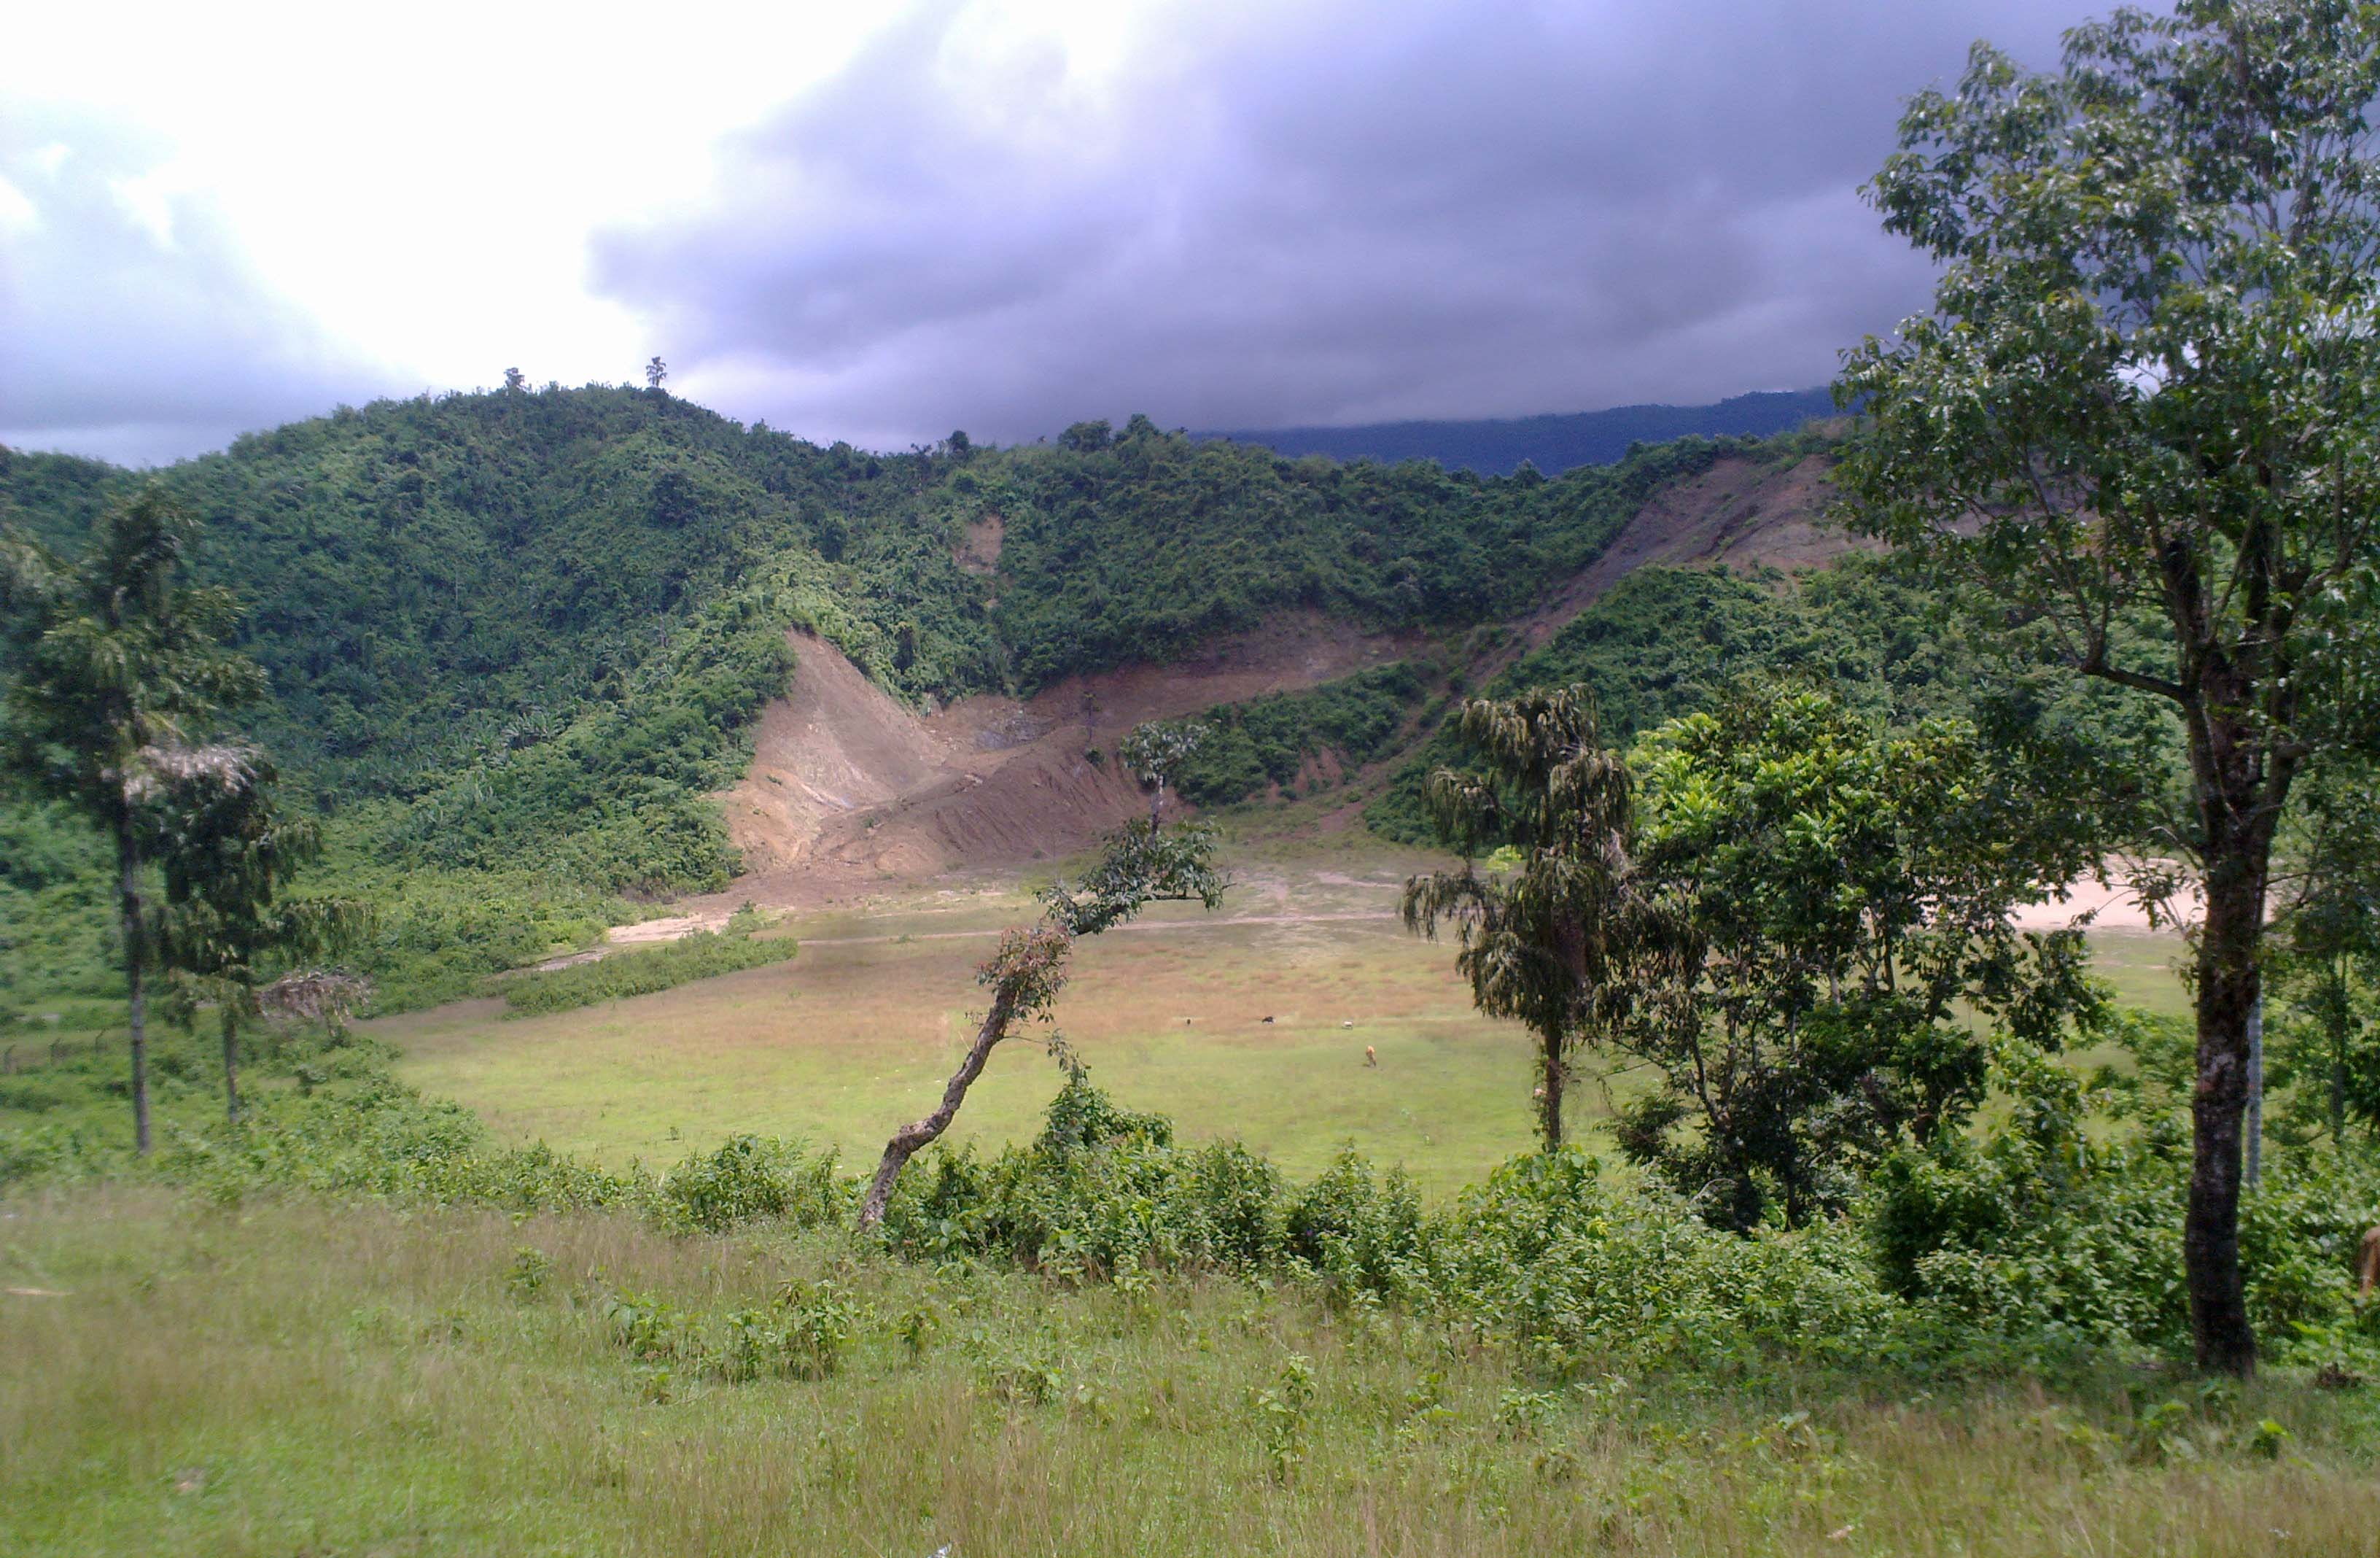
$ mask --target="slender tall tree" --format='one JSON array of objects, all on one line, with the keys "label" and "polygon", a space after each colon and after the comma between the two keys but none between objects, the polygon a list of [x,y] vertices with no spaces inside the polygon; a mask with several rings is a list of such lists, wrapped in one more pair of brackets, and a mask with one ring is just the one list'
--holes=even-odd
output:
[{"label": "slender tall tree", "polygon": [[217,714],[257,695],[263,682],[259,667],[224,644],[237,614],[227,591],[189,584],[186,572],[196,527],[162,492],[152,486],[102,515],[82,558],[70,566],[26,539],[0,532],[0,624],[8,632],[14,674],[0,700],[0,765],[29,794],[67,803],[110,837],[116,856],[118,913],[126,978],[136,1147],[144,1156],[152,1146],[146,1071],[147,979],[156,965],[149,866],[150,806],[176,753],[195,747]]},{"label": "slender tall tree", "polygon": [[2237,1236],[2251,1016],[2262,996],[2266,899],[2275,840],[2299,772],[2330,739],[2369,739],[2380,564],[2380,181],[2369,116],[2380,89],[2380,8],[2353,0],[2180,0],[2169,15],[2127,9],[2068,33],[2062,69],[2039,75],[1979,43],[1955,92],[1922,91],[1905,109],[1900,147],[1867,189],[1885,224],[1942,266],[1932,311],[1849,352],[1838,396],[1866,410],[1869,434],[1840,469],[1859,525],[1982,590],[2006,617],[2052,630],[2073,671],[2167,700],[2184,727],[2194,805],[2184,840],[2203,873],[2206,907],[2195,950],[2194,1155],[2182,1242],[2199,1365],[2245,1374],[2255,1362]]},{"label": "slender tall tree", "polygon": [[[1467,858],[1460,870],[1417,874],[1406,883],[1402,910],[1408,928],[1433,939],[1448,924],[1459,938],[1458,968],[1470,980],[1479,1010],[1523,1022],[1536,1039],[1539,1079],[1536,1090],[1541,1138],[1548,1152],[1560,1147],[1572,1051],[1609,1034],[1628,1005],[1633,984],[1619,973],[1637,936],[1650,928],[1632,896],[1630,777],[1621,756],[1602,747],[1592,697],[1581,687],[1466,702],[1455,728],[1483,759],[1479,772],[1439,771],[1428,781],[1425,796],[1439,834]],[[1483,875],[1470,859],[1482,848],[1501,843],[1517,854],[1515,870]]]}]

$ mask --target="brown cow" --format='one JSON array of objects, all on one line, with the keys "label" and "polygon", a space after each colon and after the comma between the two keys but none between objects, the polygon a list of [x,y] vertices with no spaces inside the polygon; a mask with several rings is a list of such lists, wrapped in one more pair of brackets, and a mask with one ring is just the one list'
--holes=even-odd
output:
[{"label": "brown cow", "polygon": [[2369,1299],[2380,1284],[2380,1226],[2367,1230],[2362,1240],[2358,1263],[2360,1281],[2360,1296]]}]

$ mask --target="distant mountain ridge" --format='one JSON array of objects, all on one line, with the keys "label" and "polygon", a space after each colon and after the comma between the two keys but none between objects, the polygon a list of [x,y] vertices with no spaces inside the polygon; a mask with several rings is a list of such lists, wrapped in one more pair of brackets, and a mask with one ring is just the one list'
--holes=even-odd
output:
[{"label": "distant mountain ridge", "polygon": [[1308,427],[1212,432],[1196,435],[1268,447],[1289,458],[1318,454],[1343,461],[1371,458],[1389,463],[1417,458],[1487,475],[1510,475],[1525,460],[1548,476],[1582,466],[1615,463],[1633,443],[1661,443],[1688,435],[1768,437],[1837,413],[1829,390],[1815,389],[1749,393],[1705,406],[1634,405],[1586,412],[1479,420],[1415,420],[1338,427]]}]

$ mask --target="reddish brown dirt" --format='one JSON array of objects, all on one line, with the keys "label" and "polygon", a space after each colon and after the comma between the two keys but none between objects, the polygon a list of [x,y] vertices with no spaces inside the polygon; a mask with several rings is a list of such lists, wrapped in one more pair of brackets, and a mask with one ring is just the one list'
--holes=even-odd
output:
[{"label": "reddish brown dirt", "polygon": [[748,775],[723,798],[731,834],[752,870],[726,896],[802,907],[956,871],[1000,869],[1075,853],[1147,804],[1141,789],[1113,758],[1123,735],[1145,720],[1176,718],[1211,706],[1316,685],[1408,653],[1414,645],[1385,635],[1361,635],[1315,614],[1290,618],[1223,641],[1183,661],[1063,680],[1026,701],[979,696],[922,716],[883,693],[828,642],[802,632],[792,639],[799,661],[787,696],[764,712]]},{"label": "reddish brown dirt", "polygon": [[[1075,853],[1146,804],[1137,784],[1114,762],[1114,749],[1135,724],[1311,686],[1415,652],[1420,641],[1358,633],[1313,613],[1220,642],[1183,661],[1066,679],[1024,702],[984,696],[922,716],[877,688],[830,644],[808,633],[793,637],[799,663],[786,697],[765,711],[747,777],[723,798],[730,830],[752,871],[712,903],[689,907],[714,919],[742,897],[774,906],[808,907],[954,873],[1000,871]],[[1648,565],[1806,567],[1826,564],[1859,543],[1827,526],[1823,517],[1836,496],[1822,456],[1785,467],[1730,457],[1656,494],[1594,564],[1522,620],[1491,662],[1504,662],[1545,640],[1633,569]],[[953,554],[972,573],[995,571],[1003,534],[999,517],[971,522]],[[1335,758],[1301,771],[1297,787],[1342,778]],[[1352,807],[1325,818],[1324,832],[1351,824]]]}]

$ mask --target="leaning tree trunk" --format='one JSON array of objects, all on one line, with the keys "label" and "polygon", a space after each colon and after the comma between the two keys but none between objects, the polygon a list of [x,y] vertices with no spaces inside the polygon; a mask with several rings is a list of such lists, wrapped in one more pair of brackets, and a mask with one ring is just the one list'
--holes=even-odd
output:
[{"label": "leaning tree trunk", "polygon": [[119,902],[128,981],[131,1094],[135,1115],[137,1155],[147,1156],[152,1149],[150,1107],[146,1078],[146,994],[144,981],[146,958],[145,930],[140,891],[140,848],[128,820],[118,822]]},{"label": "leaning tree trunk", "polygon": [[901,1129],[890,1140],[862,1204],[857,1225],[864,1231],[881,1223],[892,1192],[901,1172],[914,1155],[941,1136],[953,1119],[973,1082],[979,1077],[990,1053],[1004,1037],[1016,1011],[1015,995],[1007,988],[995,988],[993,1000],[970,1047],[956,1072],[949,1079],[940,1105],[931,1114]]}]

